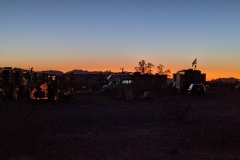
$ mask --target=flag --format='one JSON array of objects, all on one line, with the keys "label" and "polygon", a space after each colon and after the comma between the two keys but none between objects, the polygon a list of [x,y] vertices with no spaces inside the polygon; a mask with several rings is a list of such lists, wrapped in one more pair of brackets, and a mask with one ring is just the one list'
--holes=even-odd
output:
[{"label": "flag", "polygon": [[196,65],[197,63],[197,58],[192,62],[192,66]]}]

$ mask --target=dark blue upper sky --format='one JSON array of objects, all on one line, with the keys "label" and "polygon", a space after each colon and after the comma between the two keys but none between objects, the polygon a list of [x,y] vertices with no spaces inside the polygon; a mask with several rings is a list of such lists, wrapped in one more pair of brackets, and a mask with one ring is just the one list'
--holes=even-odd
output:
[{"label": "dark blue upper sky", "polygon": [[[67,70],[72,69],[107,70],[109,69],[116,70],[123,66],[131,72],[139,60],[144,59],[157,65],[160,63],[173,70],[185,69],[191,67],[191,62],[198,56],[198,67],[206,72],[220,76],[223,72],[227,77],[230,70],[233,76],[240,76],[239,70],[240,68],[239,58],[240,60],[240,1],[236,0],[158,0],[123,0],[119,1],[115,0],[21,0],[0,0],[0,62],[1,66],[21,66],[19,67],[35,66],[39,69],[52,69]],[[66,64],[70,64],[68,68]]]}]

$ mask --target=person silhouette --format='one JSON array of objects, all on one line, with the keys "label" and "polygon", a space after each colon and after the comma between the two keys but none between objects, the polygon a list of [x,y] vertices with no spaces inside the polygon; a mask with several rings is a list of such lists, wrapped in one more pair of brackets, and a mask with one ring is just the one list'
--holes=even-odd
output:
[{"label": "person silhouette", "polygon": [[37,90],[34,94],[34,96],[36,99],[37,100],[42,100],[44,96],[44,93],[38,85]]}]

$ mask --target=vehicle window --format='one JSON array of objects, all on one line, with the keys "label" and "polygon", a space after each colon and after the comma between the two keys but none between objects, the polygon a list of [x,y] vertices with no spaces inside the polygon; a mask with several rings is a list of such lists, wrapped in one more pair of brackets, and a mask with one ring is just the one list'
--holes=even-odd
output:
[{"label": "vehicle window", "polygon": [[129,84],[133,83],[133,80],[124,80],[123,79],[122,84]]}]

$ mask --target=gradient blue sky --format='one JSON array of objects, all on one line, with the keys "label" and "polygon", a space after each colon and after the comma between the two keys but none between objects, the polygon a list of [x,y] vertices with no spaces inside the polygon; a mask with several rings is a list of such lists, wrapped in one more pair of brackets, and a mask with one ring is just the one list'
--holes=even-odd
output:
[{"label": "gradient blue sky", "polygon": [[138,62],[143,59],[148,62],[153,63],[156,67],[159,63],[164,65],[166,69],[171,69],[173,73],[178,70],[192,68],[191,64],[196,57],[198,61],[197,68],[207,74],[207,79],[222,77],[233,77],[240,78],[240,0],[234,0],[128,0],[14,0],[0,0],[0,67],[8,66],[25,68],[34,67],[34,70],[50,70],[48,69],[67,71],[75,69],[106,71],[107,70],[120,71],[120,67],[124,67],[126,71],[133,71]]}]

